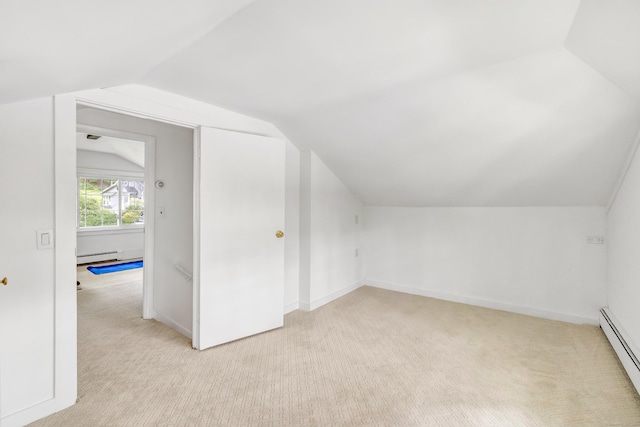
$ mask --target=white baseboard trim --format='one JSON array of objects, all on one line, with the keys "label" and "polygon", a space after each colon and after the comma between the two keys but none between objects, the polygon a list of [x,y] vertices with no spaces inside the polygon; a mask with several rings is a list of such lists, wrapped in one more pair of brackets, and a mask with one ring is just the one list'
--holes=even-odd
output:
[{"label": "white baseboard trim", "polygon": [[300,301],[299,304],[299,310],[306,311],[311,311],[311,304],[307,302]]},{"label": "white baseboard trim", "polygon": [[114,261],[118,259],[119,254],[116,252],[114,253],[110,253],[94,255],[82,255],[77,257],[77,265],[93,263],[107,261]]},{"label": "white baseboard trim", "polygon": [[623,328],[620,323],[608,308],[603,308],[600,312],[600,325],[607,338],[611,344],[630,379],[638,392],[640,394],[640,363],[637,358],[640,354],[637,348]]},{"label": "white baseboard trim", "polygon": [[24,409],[3,417],[0,420],[0,425],[3,427],[21,427],[31,423],[54,413],[65,408],[57,408],[56,400],[52,398]]},{"label": "white baseboard trim", "polygon": [[359,288],[365,284],[365,281],[359,281],[347,287],[341,289],[323,297],[316,300],[310,303],[300,301],[299,308],[304,311],[312,311],[343,296]]},{"label": "white baseboard trim", "polygon": [[158,321],[168,326],[183,335],[191,339],[192,337],[192,332],[175,321],[168,316],[166,316],[156,311],[154,318]]},{"label": "white baseboard trim", "polygon": [[286,304],[284,307],[284,313],[285,315],[299,309],[299,302],[296,301],[289,304]]},{"label": "white baseboard trim", "polygon": [[583,324],[598,325],[598,319],[578,316],[526,307],[478,298],[438,292],[420,288],[377,281],[365,280],[363,285],[394,291],[449,301],[504,311],[531,316],[577,324]]},{"label": "white baseboard trim", "polygon": [[138,248],[140,249],[136,249],[128,250],[118,251],[118,260],[126,260],[140,258],[144,258],[144,248]]}]

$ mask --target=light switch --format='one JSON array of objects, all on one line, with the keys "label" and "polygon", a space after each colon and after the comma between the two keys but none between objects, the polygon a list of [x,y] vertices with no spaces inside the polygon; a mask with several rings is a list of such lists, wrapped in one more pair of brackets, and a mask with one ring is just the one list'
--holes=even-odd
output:
[{"label": "light switch", "polygon": [[43,230],[37,230],[37,249],[48,249],[54,247],[53,240],[53,229],[45,229]]}]

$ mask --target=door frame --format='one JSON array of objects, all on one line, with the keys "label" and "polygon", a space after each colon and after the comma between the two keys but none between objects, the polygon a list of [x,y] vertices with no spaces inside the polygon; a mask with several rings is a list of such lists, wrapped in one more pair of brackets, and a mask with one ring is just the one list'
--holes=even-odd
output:
[{"label": "door frame", "polygon": [[[198,124],[173,119],[171,115],[162,114],[154,103],[144,103],[140,105],[139,100],[130,98],[103,90],[93,90],[71,94],[54,96],[54,176],[55,212],[55,246],[54,251],[55,267],[54,385],[54,397],[56,401],[56,411],[69,407],[77,401],[77,298],[75,286],[76,265],[76,192],[77,174],[76,145],[77,119],[76,108],[79,104],[98,109],[195,129]],[[146,303],[143,308],[143,317],[153,316],[152,301],[153,285],[150,289],[146,289]],[[145,233],[145,248],[153,246],[152,233]],[[194,294],[196,291],[196,281],[194,276]],[[73,283],[73,288],[67,285]],[[147,154],[145,149],[145,162]]]},{"label": "door frame", "polygon": [[[107,89],[97,89],[54,96],[53,108],[54,112],[54,165],[55,231],[54,324],[54,388],[55,412],[75,404],[77,397],[77,293],[75,284],[76,268],[76,225],[75,221],[76,179],[76,107],[78,103],[94,108],[193,129],[194,137],[194,222],[193,226],[194,242],[194,254],[193,289],[194,301],[199,295],[200,285],[198,272],[200,251],[199,183],[199,128],[202,126],[285,139],[281,132],[269,123],[184,97],[138,85],[131,85]],[[198,305],[194,304],[193,331],[197,331]],[[200,338],[194,333],[193,344]]]},{"label": "door frame", "polygon": [[[143,142],[145,146],[144,169],[145,193],[144,238],[143,292],[143,299],[142,318],[149,319],[156,317],[153,307],[153,295],[155,255],[154,241],[155,207],[155,160],[156,138],[150,135],[146,135],[128,132],[112,129],[81,124],[77,124],[77,130],[81,132],[110,137]],[[78,105],[86,105],[78,101]]]}]

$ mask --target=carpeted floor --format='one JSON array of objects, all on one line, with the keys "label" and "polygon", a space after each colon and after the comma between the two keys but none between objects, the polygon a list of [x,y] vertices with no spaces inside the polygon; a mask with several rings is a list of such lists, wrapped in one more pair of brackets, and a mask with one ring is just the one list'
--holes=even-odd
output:
[{"label": "carpeted floor", "polygon": [[201,352],[191,349],[189,340],[158,322],[141,320],[141,272],[136,270],[110,274],[115,282],[96,284],[82,278],[84,290],[79,291],[79,403],[32,425],[36,426],[361,426],[640,426],[640,400],[600,329],[593,326],[579,326],[365,287],[312,312],[296,311],[286,316],[283,328]]}]

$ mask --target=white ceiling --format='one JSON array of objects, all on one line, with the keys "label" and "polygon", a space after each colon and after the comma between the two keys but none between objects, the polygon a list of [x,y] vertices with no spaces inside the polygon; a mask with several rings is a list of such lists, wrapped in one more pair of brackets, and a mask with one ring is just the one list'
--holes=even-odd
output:
[{"label": "white ceiling", "polygon": [[0,5],[0,103],[4,103],[65,92],[131,83],[151,69],[200,38],[233,13],[248,4],[251,0],[55,0],[1,0]]},{"label": "white ceiling", "polygon": [[406,206],[514,206],[605,205],[640,123],[640,31],[634,21],[640,14],[638,0],[494,0],[479,2],[472,0],[230,0],[211,2],[206,0],[113,2],[69,0],[55,2],[3,0],[0,16],[0,103],[72,90],[135,83],[156,87],[271,121],[299,148],[314,150],[347,186],[366,204]]},{"label": "white ceiling", "polygon": [[562,46],[580,0],[563,1],[551,0],[530,1],[494,0],[490,2],[438,0],[260,0],[242,9],[203,38],[149,73],[142,79],[144,83],[275,119],[285,116],[298,116],[350,102],[377,92],[391,93],[398,86],[410,81],[435,79]]},{"label": "white ceiling", "polygon": [[102,136],[97,140],[87,138],[87,133],[76,132],[76,149],[81,150],[111,154],[126,160],[144,169],[145,150],[145,146],[144,142],[132,140],[128,140],[106,136]]},{"label": "white ceiling", "polygon": [[616,0],[612,1],[590,0],[582,0],[566,44],[567,48],[625,91],[632,95],[636,100],[640,100],[640,1],[634,0]]}]

